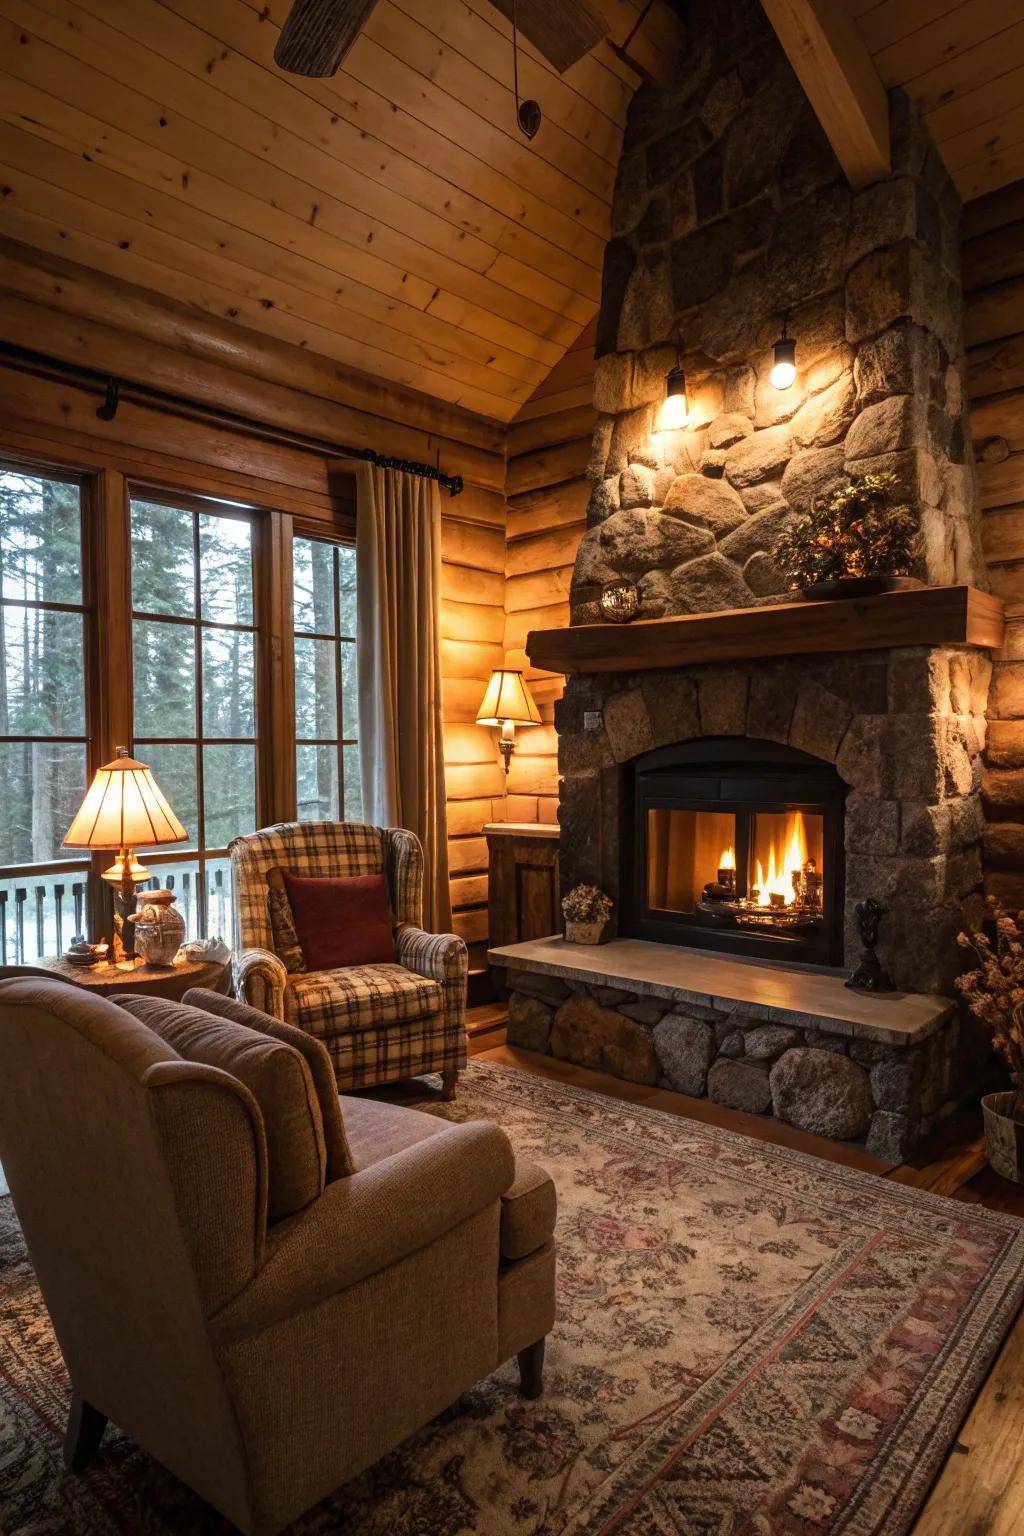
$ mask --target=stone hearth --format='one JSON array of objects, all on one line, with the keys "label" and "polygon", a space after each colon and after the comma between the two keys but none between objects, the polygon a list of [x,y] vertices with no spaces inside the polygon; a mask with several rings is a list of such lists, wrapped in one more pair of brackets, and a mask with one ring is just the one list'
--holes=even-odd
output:
[{"label": "stone hearth", "polygon": [[959,1025],[955,1005],[945,998],[905,995],[878,997],[845,989],[840,978],[630,940],[584,948],[553,938],[491,950],[490,962],[503,969],[509,996],[509,1043],[607,1072],[630,1081],[707,1097],[728,1108],[774,1116],[805,1131],[842,1140],[865,1141],[869,1151],[887,1160],[902,1161],[917,1140],[949,1110],[959,1091]]}]

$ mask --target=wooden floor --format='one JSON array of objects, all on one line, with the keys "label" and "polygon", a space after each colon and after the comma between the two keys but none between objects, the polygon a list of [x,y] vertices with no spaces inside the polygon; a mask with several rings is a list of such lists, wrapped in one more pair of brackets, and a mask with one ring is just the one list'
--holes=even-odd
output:
[{"label": "wooden floor", "polygon": [[[725,1109],[706,1100],[639,1085],[505,1045],[503,1012],[497,1007],[470,1011],[470,1055],[509,1065],[617,1098],[750,1135],[957,1199],[1024,1216],[1024,1188],[1001,1179],[987,1166],[979,1117],[950,1123],[908,1166],[886,1164],[859,1149],[811,1136],[766,1118]],[[910,1536],[1024,1536],[1024,1313],[1007,1338],[927,1502]]]}]

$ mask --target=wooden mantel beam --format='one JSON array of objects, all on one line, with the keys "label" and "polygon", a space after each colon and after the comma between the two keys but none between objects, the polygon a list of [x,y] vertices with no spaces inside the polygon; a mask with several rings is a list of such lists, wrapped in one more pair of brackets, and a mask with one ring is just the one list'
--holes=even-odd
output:
[{"label": "wooden mantel beam", "polygon": [[762,5],[852,186],[862,187],[891,174],[889,111],[886,92],[845,0],[762,0]]},{"label": "wooden mantel beam", "polygon": [[638,621],[628,625],[598,623],[530,631],[525,645],[532,666],[553,673],[594,673],[632,671],[772,656],[790,656],[914,646],[967,645],[998,650],[1004,639],[1004,605],[998,598],[965,585],[938,587],[919,586],[866,597],[783,603],[761,607]]}]

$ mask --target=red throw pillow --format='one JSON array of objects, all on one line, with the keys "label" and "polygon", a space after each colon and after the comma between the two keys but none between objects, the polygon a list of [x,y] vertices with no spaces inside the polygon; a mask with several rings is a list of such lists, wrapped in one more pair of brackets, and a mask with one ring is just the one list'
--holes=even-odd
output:
[{"label": "red throw pillow", "polygon": [[282,871],[298,937],[309,972],[376,963],[395,963],[395,953],[387,886],[384,874],[347,877],[304,877]]}]

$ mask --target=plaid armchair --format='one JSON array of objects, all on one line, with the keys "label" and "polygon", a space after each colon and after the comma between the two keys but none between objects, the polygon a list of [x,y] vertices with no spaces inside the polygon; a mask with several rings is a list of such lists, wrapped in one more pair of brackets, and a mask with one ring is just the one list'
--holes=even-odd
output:
[{"label": "plaid armchair", "polygon": [[[418,839],[412,832],[351,823],[305,822],[278,825],[236,839],[230,845],[234,892],[236,949],[232,962],[236,997],[321,1039],[330,1054],[340,1090],[368,1086],[430,1072],[441,1072],[445,1096],[451,1097],[467,1057],[465,1023],[468,958],[465,942],[453,934],[435,935],[422,931],[423,853]],[[365,965],[321,972],[290,971],[274,949],[267,875],[277,867],[305,877],[385,874],[390,897],[397,963]]]}]

